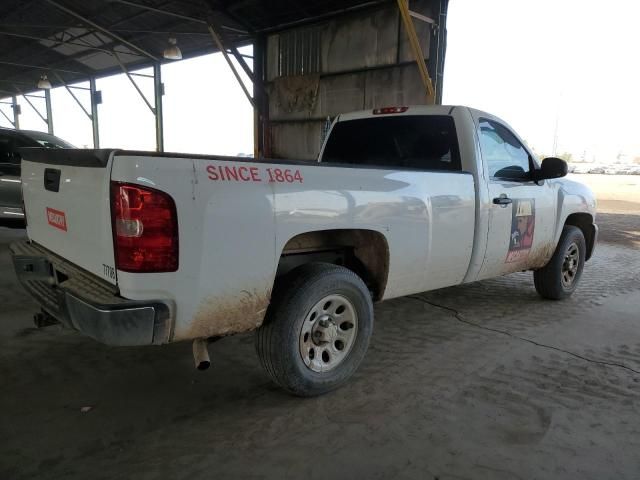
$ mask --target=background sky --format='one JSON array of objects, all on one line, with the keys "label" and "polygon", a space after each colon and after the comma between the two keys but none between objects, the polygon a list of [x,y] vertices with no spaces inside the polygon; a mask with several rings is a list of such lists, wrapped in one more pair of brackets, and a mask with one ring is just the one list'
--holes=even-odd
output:
[{"label": "background sky", "polygon": [[[215,54],[162,65],[162,80],[165,86],[165,94],[163,98],[165,151],[235,155],[239,153],[253,153],[253,113],[252,108],[221,54]],[[99,107],[100,148],[121,148],[145,150],[155,150],[155,118],[126,76],[120,74],[96,80],[96,88],[102,92],[102,103]],[[91,122],[64,88],[51,89],[54,126],[54,134],[79,147],[92,148],[92,131]],[[21,105],[20,125],[21,129],[46,130],[46,125],[26,102],[19,97],[18,101]],[[136,76],[135,80],[153,106],[153,79]],[[89,112],[90,110],[89,91],[74,90]],[[45,100],[31,99],[44,112]],[[4,117],[0,116],[0,126],[11,126]],[[148,68],[136,72],[152,75],[152,69]],[[251,54],[251,47],[239,49],[242,53]],[[10,108],[2,108],[10,116]],[[88,87],[88,82],[76,85]],[[248,84],[246,76],[240,73]]]},{"label": "background sky", "polygon": [[[450,0],[448,24],[448,43],[445,70],[444,103],[468,105],[490,112],[504,119],[540,154],[551,155],[557,136],[557,154],[571,153],[574,159],[605,162],[640,157],[640,26],[640,2],[633,0],[534,0]],[[251,107],[220,54],[163,65],[162,72],[166,94],[164,98],[165,150],[198,153],[238,154],[253,152],[253,117]],[[99,108],[101,146],[149,150],[155,149],[154,118],[125,76],[119,75],[97,80],[97,87],[102,91],[103,103]],[[52,96],[55,134],[80,147],[92,147],[91,123],[64,89],[53,89]],[[21,128],[45,130],[46,126],[23,100],[19,100],[22,106]],[[140,86],[152,102],[152,79],[136,77]],[[78,91],[88,109],[88,92]],[[10,126],[1,116],[0,125]],[[10,112],[3,104],[3,111]]]},{"label": "background sky", "polygon": [[552,155],[556,117],[558,121],[557,153],[570,152],[575,159],[585,156],[587,160],[614,161],[619,154],[640,158],[640,1],[630,0],[450,0],[443,102],[471,106],[488,111],[504,119],[539,153]]}]

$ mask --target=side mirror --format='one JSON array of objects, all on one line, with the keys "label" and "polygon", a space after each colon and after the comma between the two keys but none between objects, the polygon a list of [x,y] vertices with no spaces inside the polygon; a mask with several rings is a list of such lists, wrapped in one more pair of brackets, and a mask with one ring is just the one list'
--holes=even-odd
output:
[{"label": "side mirror", "polygon": [[510,180],[523,180],[527,179],[528,175],[525,171],[521,166],[513,165],[501,169],[495,172],[494,175],[497,178],[505,179]]},{"label": "side mirror", "polygon": [[554,157],[548,157],[543,160],[540,169],[534,171],[534,180],[538,181],[541,180],[559,178],[566,176],[568,172],[568,165],[564,160]]}]

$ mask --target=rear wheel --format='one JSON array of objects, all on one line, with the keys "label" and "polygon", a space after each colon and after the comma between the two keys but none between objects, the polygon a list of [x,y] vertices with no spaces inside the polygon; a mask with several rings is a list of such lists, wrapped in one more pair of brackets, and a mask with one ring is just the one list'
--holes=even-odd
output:
[{"label": "rear wheel", "polygon": [[586,244],[583,232],[576,226],[565,226],[554,254],[546,266],[534,272],[534,282],[536,290],[542,297],[556,300],[566,298],[574,292],[580,279],[585,262]]},{"label": "rear wheel", "polygon": [[365,284],[356,274],[346,268],[329,264],[315,263],[299,267],[278,281],[264,324],[255,333],[256,350],[263,366],[273,381],[291,393],[302,396],[320,395],[336,388],[346,381],[357,369],[365,355],[373,327],[373,308],[370,294]]}]

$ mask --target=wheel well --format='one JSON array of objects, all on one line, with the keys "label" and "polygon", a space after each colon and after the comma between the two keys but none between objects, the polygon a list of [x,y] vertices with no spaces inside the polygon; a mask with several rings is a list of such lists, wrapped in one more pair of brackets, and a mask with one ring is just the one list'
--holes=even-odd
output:
[{"label": "wheel well", "polygon": [[380,300],[383,295],[387,281],[389,262],[389,251],[386,239],[381,233],[372,230],[354,229],[336,229],[308,232],[297,235],[289,240],[283,249],[278,265],[277,276],[280,276],[301,265],[314,262],[325,262],[345,266],[360,276],[371,291],[374,300]]},{"label": "wheel well", "polygon": [[594,240],[593,217],[587,213],[573,213],[566,218],[565,225],[571,225],[580,228],[585,238],[587,248],[586,255],[586,260],[590,259],[594,244]]}]

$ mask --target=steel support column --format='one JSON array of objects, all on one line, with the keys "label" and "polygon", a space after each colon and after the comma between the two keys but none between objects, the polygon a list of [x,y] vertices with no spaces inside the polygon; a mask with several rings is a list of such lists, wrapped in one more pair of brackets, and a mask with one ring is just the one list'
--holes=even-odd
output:
[{"label": "steel support column", "polygon": [[13,112],[14,121],[13,123],[16,130],[20,129],[19,120],[20,111],[20,107],[17,102],[17,98],[14,94],[14,96],[12,96],[12,105],[11,105]]},{"label": "steel support column", "polygon": [[428,68],[431,73],[435,92],[435,104],[442,104],[443,88],[444,66],[446,46],[446,34],[447,0],[439,0],[439,10],[437,23],[432,24],[431,39],[429,50]]},{"label": "steel support column", "polygon": [[438,87],[436,93],[436,102],[440,104],[442,103],[444,77],[444,71],[446,51],[447,30],[446,29],[448,2],[444,0],[440,0],[440,9],[439,13],[437,34],[438,42],[437,41],[438,52],[436,70],[436,83]]},{"label": "steel support column", "polygon": [[47,125],[48,133],[53,135],[54,131],[53,125],[52,108],[50,89],[45,89],[44,91],[45,97],[46,113]]},{"label": "steel support column", "polygon": [[254,156],[256,159],[263,158],[267,158],[271,156],[270,146],[269,123],[269,101],[264,85],[266,78],[266,66],[265,62],[266,38],[264,35],[259,35],[254,39],[253,50],[253,93],[255,102],[254,109]]},{"label": "steel support column", "polygon": [[158,152],[164,152],[164,139],[163,116],[163,105],[164,85],[161,78],[161,63],[155,63],[153,67],[155,110],[156,147]]},{"label": "steel support column", "polygon": [[96,86],[95,78],[91,77],[89,81],[90,83],[91,114],[92,128],[93,140],[94,148],[96,149],[100,148],[99,132],[98,111],[98,104],[101,103],[100,92],[97,91]]}]

